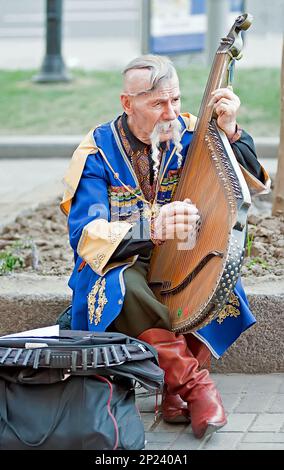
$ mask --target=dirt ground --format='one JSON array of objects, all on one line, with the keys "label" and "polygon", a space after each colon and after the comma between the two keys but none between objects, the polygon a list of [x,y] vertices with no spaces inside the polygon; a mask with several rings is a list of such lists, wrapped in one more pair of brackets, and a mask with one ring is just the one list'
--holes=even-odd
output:
[{"label": "dirt ground", "polygon": [[[59,211],[59,200],[55,200],[50,203],[42,204],[35,210],[28,212],[24,215],[19,217],[12,223],[4,227],[0,233],[0,274],[7,274],[9,262],[15,264],[15,270],[25,272],[36,272],[42,275],[68,275],[72,272],[73,260],[73,254],[69,244],[65,216]],[[244,277],[274,276],[279,277],[284,275],[284,218],[272,217],[268,212],[266,206],[266,211],[255,210],[249,215],[248,238],[246,256],[242,271]]]}]

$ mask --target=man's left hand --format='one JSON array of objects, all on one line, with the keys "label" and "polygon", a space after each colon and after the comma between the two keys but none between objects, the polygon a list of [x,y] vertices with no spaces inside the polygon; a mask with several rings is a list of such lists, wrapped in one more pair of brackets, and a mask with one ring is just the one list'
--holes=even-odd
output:
[{"label": "man's left hand", "polygon": [[227,88],[220,88],[215,90],[212,94],[212,98],[207,106],[212,106],[218,117],[217,122],[218,126],[223,130],[229,139],[230,139],[234,136],[236,128],[236,118],[238,110],[240,106],[240,99],[231,89]]}]

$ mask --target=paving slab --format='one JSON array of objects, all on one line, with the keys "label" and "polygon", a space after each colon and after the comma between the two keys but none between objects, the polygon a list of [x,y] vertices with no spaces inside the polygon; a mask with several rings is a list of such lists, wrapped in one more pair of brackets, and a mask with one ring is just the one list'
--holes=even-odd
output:
[{"label": "paving slab", "polygon": [[[148,403],[148,413],[141,413],[146,432],[147,440],[146,450],[252,450],[284,450],[284,414],[278,411],[277,406],[273,412],[268,412],[261,408],[245,412],[239,411],[238,407],[232,407],[229,413],[227,409],[228,424],[209,437],[200,440],[195,438],[190,425],[171,425],[163,422],[160,410],[155,420],[155,396],[145,391],[138,390],[137,400],[138,407],[141,411],[141,404],[147,395],[152,399]],[[258,393],[258,387],[260,383],[272,383],[276,382],[284,384],[284,374],[217,374],[211,373],[212,377],[217,385],[225,405],[227,390],[234,388],[236,383],[244,384],[236,391],[234,398],[239,404],[246,400],[252,403],[253,399]],[[284,392],[279,386],[277,392],[273,394],[275,398],[281,405]],[[272,394],[268,390],[261,393],[264,402],[270,402]],[[151,401],[152,411],[150,406]]]},{"label": "paving slab", "polygon": [[275,394],[269,392],[267,393],[261,393],[247,394],[241,397],[241,400],[238,405],[234,408],[234,412],[239,413],[256,413],[270,411],[270,407],[272,403],[276,396]]},{"label": "paving slab", "polygon": [[242,433],[238,432],[230,433],[221,433],[217,432],[206,442],[200,447],[200,450],[235,450],[240,442],[242,438]]},{"label": "paving slab", "polygon": [[229,433],[229,432],[233,433],[240,432],[245,433],[250,427],[255,420],[257,416],[256,414],[252,413],[233,413],[229,415],[228,422],[225,426],[218,431],[220,433]]},{"label": "paving slab", "polygon": [[254,422],[250,427],[249,430],[252,432],[280,432],[284,424],[284,413],[264,413],[258,416],[257,416]]},{"label": "paving slab", "polygon": [[258,432],[250,432],[245,435],[243,439],[243,443],[267,443],[265,444],[272,443],[279,443],[283,444],[284,442],[284,433],[278,433]]}]

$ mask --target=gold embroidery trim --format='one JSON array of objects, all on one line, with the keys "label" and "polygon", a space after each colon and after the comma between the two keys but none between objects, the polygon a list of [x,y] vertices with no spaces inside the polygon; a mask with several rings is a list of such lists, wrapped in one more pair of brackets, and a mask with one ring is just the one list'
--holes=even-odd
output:
[{"label": "gold embroidery trim", "polygon": [[99,254],[97,254],[93,260],[94,267],[97,269],[99,269],[105,258],[105,254],[101,253]]},{"label": "gold embroidery trim", "polygon": [[[96,326],[101,320],[102,314],[105,306],[108,301],[105,294],[106,280],[104,277],[99,277],[88,295],[88,308],[89,320],[90,324],[94,323]],[[95,309],[96,300],[98,304]],[[97,298],[98,295],[98,300]]]},{"label": "gold embroidery trim", "polygon": [[220,325],[227,317],[237,317],[240,315],[240,311],[237,307],[241,306],[237,296],[232,292],[231,291],[229,298],[228,303],[221,311],[218,315],[217,321]]},{"label": "gold embroidery trim", "polygon": [[239,307],[240,305],[240,303],[238,297],[232,292],[231,291],[228,302],[229,303],[231,304]]}]

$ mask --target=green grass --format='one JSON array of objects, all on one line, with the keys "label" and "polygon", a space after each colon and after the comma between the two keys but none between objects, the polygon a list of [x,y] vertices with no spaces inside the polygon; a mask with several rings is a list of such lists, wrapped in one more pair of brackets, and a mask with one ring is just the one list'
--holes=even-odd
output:
[{"label": "green grass", "polygon": [[[279,135],[280,115],[280,70],[276,68],[274,69],[246,69],[236,70],[234,84],[234,92],[240,97],[241,105],[238,117],[238,121],[240,125],[254,136],[274,136]],[[181,87],[183,94],[183,109],[188,109],[195,114],[198,114],[199,107],[209,73],[209,69],[203,69],[197,68],[195,69],[183,70],[179,72]]]},{"label": "green grass", "polygon": [[254,233],[251,233],[247,232],[247,241],[246,239],[247,243],[246,242],[247,257],[251,258],[249,257],[251,257],[251,253],[253,244],[254,237]]},{"label": "green grass", "polygon": [[[74,81],[67,84],[37,84],[30,81],[36,71],[0,71],[0,134],[5,135],[67,134],[84,134],[93,126],[111,119],[121,112],[119,97],[121,86],[121,76],[119,72],[87,72],[78,70],[73,72]],[[279,134],[280,106],[280,69],[236,69],[234,88],[242,102],[238,120],[241,126],[254,136],[274,136]],[[182,95],[182,110],[197,114],[204,90],[209,70],[198,66],[192,66],[186,69],[179,70]]]},{"label": "green grass", "polygon": [[0,251],[0,276],[4,274],[6,274],[15,270],[23,267],[24,266],[24,262],[23,258],[9,249],[4,251]]}]

